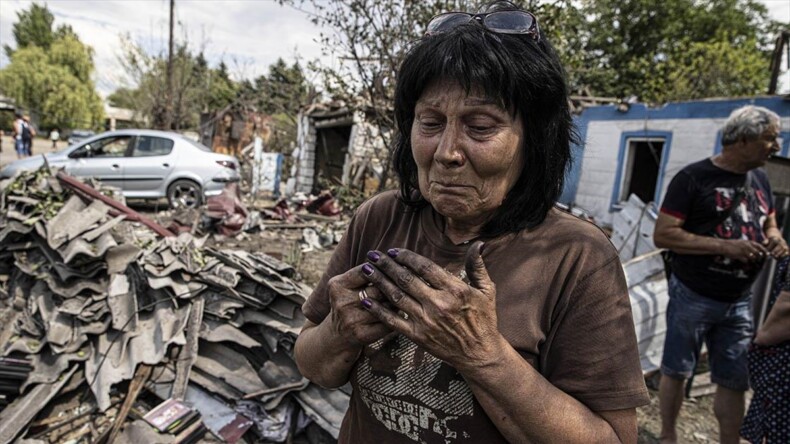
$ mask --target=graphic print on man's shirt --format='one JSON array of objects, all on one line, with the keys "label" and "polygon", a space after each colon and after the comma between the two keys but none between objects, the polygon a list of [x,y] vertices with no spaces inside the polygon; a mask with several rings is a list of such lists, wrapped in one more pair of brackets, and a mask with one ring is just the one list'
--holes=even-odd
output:
[{"label": "graphic print on man's shirt", "polygon": [[[764,193],[761,189],[753,189],[740,202],[737,208],[731,212],[730,216],[715,228],[714,233],[716,238],[725,239],[753,240],[761,243],[764,239],[763,227],[770,211],[770,207]],[[747,273],[754,267],[760,266],[763,264],[735,264],[735,260],[719,255],[714,259],[709,269],[740,278],[748,278]],[[736,189],[724,187],[716,187],[715,192],[716,212],[730,211],[736,193]]]},{"label": "graphic print on man's shirt", "polygon": [[388,429],[402,435],[415,442],[424,442],[428,433],[447,441],[470,438],[468,432],[459,429],[465,421],[461,417],[472,418],[474,411],[474,399],[471,390],[458,372],[447,364],[420,348],[405,336],[400,335],[389,341],[381,340],[367,347],[365,357],[357,367],[357,384],[361,399],[376,419]]}]

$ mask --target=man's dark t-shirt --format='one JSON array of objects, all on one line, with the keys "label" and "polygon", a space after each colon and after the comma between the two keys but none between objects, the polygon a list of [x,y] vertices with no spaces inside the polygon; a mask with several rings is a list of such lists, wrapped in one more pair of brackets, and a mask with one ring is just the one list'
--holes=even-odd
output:
[{"label": "man's dark t-shirt", "polygon": [[[766,218],[774,212],[772,193],[765,172],[757,169],[750,172],[750,187],[745,186],[747,175],[730,172],[715,166],[709,158],[687,166],[674,177],[669,186],[660,212],[685,220],[682,229],[696,234],[723,239],[743,239],[762,243],[765,239],[763,228]],[[725,302],[733,302],[747,295],[753,282],[762,267],[762,263],[745,263],[719,255],[687,255],[675,253],[671,270],[687,286],[696,292],[709,298]],[[737,192],[743,188],[747,192],[739,205],[724,221],[714,228],[704,233],[699,231],[730,211]]]}]

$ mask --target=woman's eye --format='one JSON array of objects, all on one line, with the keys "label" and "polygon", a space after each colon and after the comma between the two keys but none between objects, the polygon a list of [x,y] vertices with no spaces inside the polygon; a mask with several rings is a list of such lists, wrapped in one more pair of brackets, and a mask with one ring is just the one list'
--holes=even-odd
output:
[{"label": "woman's eye", "polygon": [[484,135],[489,134],[494,131],[495,127],[490,125],[468,125],[468,127],[473,133],[478,134]]},{"label": "woman's eye", "polygon": [[420,120],[420,125],[423,130],[436,130],[440,128],[442,124],[438,121],[430,120]]}]

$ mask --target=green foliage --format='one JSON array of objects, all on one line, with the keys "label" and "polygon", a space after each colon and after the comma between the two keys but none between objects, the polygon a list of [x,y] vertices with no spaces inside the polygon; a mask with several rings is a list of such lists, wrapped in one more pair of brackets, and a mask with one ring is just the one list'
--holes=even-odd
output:
[{"label": "green foliage", "polygon": [[[194,53],[187,43],[177,43],[173,56],[172,129],[198,128],[200,113],[224,108],[236,100],[238,86],[230,77],[226,66],[222,63],[215,69],[210,68],[202,52]],[[165,53],[151,54],[127,35],[122,37],[122,42],[120,59],[135,85],[131,88],[120,88],[108,97],[111,102],[133,110],[149,120],[154,127],[164,129],[167,109],[167,57]]]},{"label": "green foliage", "polygon": [[269,67],[268,74],[260,76],[252,82],[247,81],[241,82],[238,87],[238,95],[241,102],[252,105],[259,111],[271,116],[272,120],[271,124],[273,132],[268,142],[267,149],[273,152],[290,153],[296,140],[297,126],[297,117],[301,108],[314,100],[316,95],[315,89],[307,79],[301,65],[297,62],[289,66],[285,61],[280,58]]},{"label": "green foliage", "polygon": [[54,41],[49,50],[47,56],[50,63],[66,68],[74,77],[82,83],[88,84],[91,80],[91,75],[94,69],[92,48],[81,43],[75,35],[68,33]]},{"label": "green foliage", "polygon": [[[546,1],[528,0],[520,3],[537,15],[542,30],[559,54],[566,68],[571,93],[603,97],[637,96],[644,101],[686,100],[706,97],[751,95],[762,92],[768,84],[768,63],[771,40],[781,25],[769,20],[766,8],[756,0],[562,0]],[[315,12],[311,19],[324,29],[320,39],[325,52],[345,62],[340,67],[311,65],[321,75],[324,89],[333,96],[354,104],[359,98],[374,108],[383,125],[389,127],[395,74],[406,49],[421,36],[428,21],[433,15],[452,10],[475,11],[484,1],[440,0],[417,2],[409,0],[278,0],[283,4],[301,7],[308,3]]]},{"label": "green foliage", "polygon": [[92,49],[81,42],[70,26],[63,25],[53,32],[52,28],[54,17],[47,7],[33,3],[29,9],[18,13],[18,22],[14,24],[13,31],[17,46],[15,50],[5,47],[11,61],[0,73],[0,91],[14,99],[16,103],[37,115],[42,128],[98,128],[103,118],[103,107],[101,99],[96,92],[91,76],[94,68]]},{"label": "green foliage", "polygon": [[124,87],[120,87],[110,94],[107,98],[108,103],[113,107],[131,109],[135,109],[139,100],[139,90]]},{"label": "green foliage", "polygon": [[[769,61],[760,54],[750,48],[756,46],[756,42],[750,39],[745,46],[736,46],[731,43],[731,39],[724,35],[718,39],[706,42],[693,42],[685,40],[686,50],[652,67],[642,65],[642,69],[653,69],[658,75],[646,79],[643,89],[643,96],[654,102],[676,101],[710,97],[747,96],[763,94],[768,81]],[[633,70],[638,70],[640,66],[634,66]]]},{"label": "green foliage", "polygon": [[291,116],[294,121],[300,107],[309,103],[315,94],[314,88],[310,86],[299,63],[288,66],[283,59],[279,58],[276,62],[269,67],[268,75],[258,77],[254,83],[255,104],[259,107],[259,110],[270,115],[283,114]]},{"label": "green foliage", "polygon": [[[52,25],[54,21],[54,17],[46,5],[42,6],[34,2],[29,9],[21,11],[17,13],[17,21],[13,26],[13,34],[18,50],[32,45],[47,49],[55,39],[52,30]],[[14,51],[10,46],[4,45],[5,51],[10,58]]]},{"label": "green foliage", "polygon": [[768,85],[769,43],[778,25],[769,20],[766,8],[755,0],[583,0],[580,10],[585,21],[573,25],[578,32],[568,32],[582,56],[568,62],[572,88],[577,92],[588,91],[597,96],[623,97],[634,95],[647,102],[661,102],[667,100],[686,100],[708,97],[750,95],[762,92]]}]

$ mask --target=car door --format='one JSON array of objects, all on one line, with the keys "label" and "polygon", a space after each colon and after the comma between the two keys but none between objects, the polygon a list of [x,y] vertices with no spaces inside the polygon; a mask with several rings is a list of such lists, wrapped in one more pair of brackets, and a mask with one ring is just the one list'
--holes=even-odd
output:
[{"label": "car door", "polygon": [[124,189],[124,163],[131,144],[134,140],[134,136],[128,135],[114,135],[94,140],[83,145],[69,154],[69,158],[65,166],[66,172],[74,176],[83,178],[92,177],[106,184]]},{"label": "car door", "polygon": [[126,161],[124,167],[124,188],[131,194],[142,197],[162,197],[165,193],[165,180],[173,169],[175,165],[174,141],[170,138],[147,135],[138,135],[131,151],[131,155]]}]

